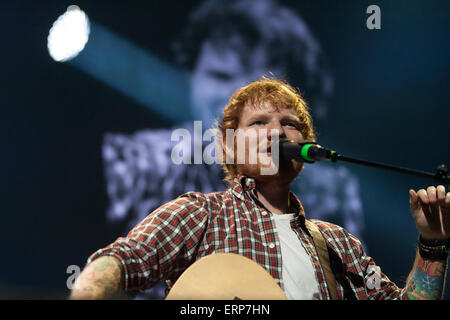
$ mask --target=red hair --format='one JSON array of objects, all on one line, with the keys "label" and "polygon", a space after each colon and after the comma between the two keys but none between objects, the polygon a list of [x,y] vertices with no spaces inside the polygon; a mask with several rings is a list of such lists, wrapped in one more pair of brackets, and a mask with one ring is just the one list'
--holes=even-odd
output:
[{"label": "red hair", "polygon": [[[236,130],[238,126],[240,117],[243,109],[246,104],[254,107],[262,106],[266,101],[278,108],[293,108],[296,112],[301,125],[301,132],[306,141],[311,141],[315,140],[315,136],[311,116],[307,105],[301,94],[286,82],[275,78],[262,77],[258,80],[251,83],[239,89],[233,94],[228,103],[224,108],[222,117],[215,123],[222,137],[226,137],[226,130],[231,129]],[[222,167],[225,173],[224,181],[231,185],[237,174],[237,167],[235,163],[230,164],[223,161]],[[223,145],[220,149],[223,155],[222,159],[226,159]],[[219,143],[225,143],[221,138]]]}]

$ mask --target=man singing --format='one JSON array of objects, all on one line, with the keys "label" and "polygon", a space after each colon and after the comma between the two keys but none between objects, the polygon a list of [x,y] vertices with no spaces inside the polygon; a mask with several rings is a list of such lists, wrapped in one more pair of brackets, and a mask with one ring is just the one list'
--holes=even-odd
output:
[{"label": "man singing", "polygon": [[[303,168],[303,163],[292,160],[276,161],[270,158],[273,144],[279,137],[299,142],[315,140],[312,122],[306,103],[299,93],[287,83],[276,79],[262,78],[237,90],[226,105],[217,126],[221,136],[225,180],[231,186],[224,191],[207,194],[196,192],[189,192],[165,204],[151,213],[125,236],[118,238],[115,242],[93,254],[75,283],[70,299],[108,299],[124,293],[132,297],[163,280],[173,283],[195,261],[205,256],[221,252],[232,252],[249,258],[261,265],[276,281],[289,299],[441,299],[445,280],[450,231],[450,192],[446,194],[444,186],[431,187],[417,191],[409,190],[411,212],[419,232],[417,255],[405,287],[401,289],[379,270],[372,258],[366,255],[359,240],[337,225],[318,220],[308,220],[300,201],[289,189]],[[311,231],[307,226],[312,224],[317,228],[325,241],[330,260],[327,267],[320,258]],[[371,278],[376,271],[377,285],[368,284],[367,280]],[[256,144],[246,139],[253,134],[259,138]],[[235,142],[244,136],[244,150]],[[237,134],[231,139],[226,138],[231,129]],[[331,282],[327,270],[330,265],[333,275]],[[257,161],[249,161],[255,154]]]}]

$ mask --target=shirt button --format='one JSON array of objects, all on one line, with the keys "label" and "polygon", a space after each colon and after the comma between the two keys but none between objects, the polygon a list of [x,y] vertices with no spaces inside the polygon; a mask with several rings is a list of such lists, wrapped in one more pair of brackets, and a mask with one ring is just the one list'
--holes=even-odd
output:
[{"label": "shirt button", "polygon": [[267,214],[267,212],[266,211],[262,211],[261,215],[262,213],[262,216],[266,216]]},{"label": "shirt button", "polygon": [[273,249],[275,246],[275,244],[271,242],[270,244],[269,242],[269,248]]}]

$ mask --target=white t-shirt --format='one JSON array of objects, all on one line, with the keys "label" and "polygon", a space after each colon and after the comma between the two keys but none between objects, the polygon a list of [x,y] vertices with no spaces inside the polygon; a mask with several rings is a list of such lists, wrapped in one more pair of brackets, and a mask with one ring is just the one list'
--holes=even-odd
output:
[{"label": "white t-shirt", "polygon": [[320,295],[318,283],[315,274],[314,268],[310,258],[296,234],[291,228],[290,223],[295,214],[271,214],[272,217],[275,222],[281,246],[282,260],[282,274],[285,294],[289,300],[315,300],[320,299]]}]

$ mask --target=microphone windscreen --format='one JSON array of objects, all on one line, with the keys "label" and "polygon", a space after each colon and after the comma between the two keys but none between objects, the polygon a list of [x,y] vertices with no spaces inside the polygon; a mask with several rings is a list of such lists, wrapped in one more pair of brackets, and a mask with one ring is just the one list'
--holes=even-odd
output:
[{"label": "microphone windscreen", "polygon": [[279,152],[280,160],[283,161],[287,160],[294,159],[298,161],[303,161],[303,159],[301,155],[301,148],[298,143],[295,143],[294,141],[287,139],[281,139],[277,142],[279,146]]}]

